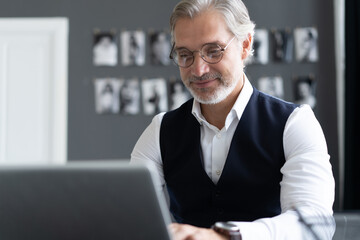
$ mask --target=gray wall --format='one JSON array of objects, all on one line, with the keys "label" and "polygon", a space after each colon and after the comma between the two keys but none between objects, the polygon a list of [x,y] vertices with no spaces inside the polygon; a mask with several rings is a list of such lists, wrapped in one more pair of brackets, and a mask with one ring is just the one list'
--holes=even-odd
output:
[{"label": "gray wall", "polygon": [[[173,66],[167,67],[154,67],[147,64],[143,67],[124,67],[120,64],[116,67],[94,67],[92,63],[92,35],[94,27],[103,30],[117,29],[118,33],[123,29],[132,30],[141,29],[145,31],[152,29],[159,30],[168,29],[168,17],[177,0],[104,0],[100,1],[92,0],[1,0],[0,17],[45,17],[64,16],[69,18],[70,24],[69,47],[69,80],[68,137],[68,160],[111,159],[129,158],[132,149],[141,133],[153,118],[142,114],[135,116],[109,115],[96,115],[94,108],[94,92],[93,79],[99,77],[164,77],[179,76],[177,68]],[[244,0],[249,9],[250,15],[258,28],[276,29],[316,26],[319,33],[319,47],[320,61],[316,63],[298,63],[294,61],[290,63],[274,63],[271,58],[269,64],[263,66],[259,65],[251,65],[247,67],[246,71],[251,81],[257,86],[257,79],[262,76],[280,75],[284,78],[285,100],[293,101],[292,86],[292,76],[314,74],[318,83],[317,88],[318,107],[315,112],[323,128],[326,137],[336,179],[338,179],[338,148],[335,69],[333,8],[332,1],[326,0],[307,0],[299,1],[277,0]]]}]

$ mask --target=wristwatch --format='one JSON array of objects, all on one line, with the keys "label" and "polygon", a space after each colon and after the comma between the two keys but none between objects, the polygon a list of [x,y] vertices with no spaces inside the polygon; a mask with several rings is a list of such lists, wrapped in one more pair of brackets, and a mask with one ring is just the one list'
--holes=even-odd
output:
[{"label": "wristwatch", "polygon": [[239,227],[237,225],[227,222],[216,222],[212,227],[213,230],[225,236],[230,240],[242,240],[242,238]]}]

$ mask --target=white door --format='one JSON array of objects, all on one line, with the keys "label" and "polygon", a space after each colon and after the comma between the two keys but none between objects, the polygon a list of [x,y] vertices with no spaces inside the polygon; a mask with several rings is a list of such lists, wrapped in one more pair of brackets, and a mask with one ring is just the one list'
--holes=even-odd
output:
[{"label": "white door", "polygon": [[0,164],[61,163],[66,162],[67,156],[67,67],[68,45],[68,20],[64,18],[0,18]]}]

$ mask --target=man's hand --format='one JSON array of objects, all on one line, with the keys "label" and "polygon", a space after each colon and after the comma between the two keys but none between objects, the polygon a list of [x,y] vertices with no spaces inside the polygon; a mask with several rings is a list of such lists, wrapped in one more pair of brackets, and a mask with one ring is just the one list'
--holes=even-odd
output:
[{"label": "man's hand", "polygon": [[212,229],[202,228],[197,227],[185,224],[181,224],[173,223],[169,225],[169,227],[170,231],[174,239],[175,240],[227,240],[226,236],[221,235],[213,230]]}]

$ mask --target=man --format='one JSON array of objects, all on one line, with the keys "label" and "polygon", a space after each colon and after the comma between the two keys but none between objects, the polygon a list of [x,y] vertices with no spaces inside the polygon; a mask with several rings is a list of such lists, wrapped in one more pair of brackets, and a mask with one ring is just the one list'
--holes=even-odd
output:
[{"label": "man", "polygon": [[[323,132],[310,107],[306,105],[300,106],[285,102],[260,92],[253,87],[244,74],[244,61],[251,55],[254,25],[250,20],[246,7],[240,0],[183,0],[175,7],[170,20],[173,42],[171,57],[179,67],[182,80],[194,98],[172,112],[158,114],[139,139],[132,153],[131,162],[147,162],[155,165],[162,183],[161,189],[166,185],[169,194],[170,210],[176,222],[169,227],[175,239],[289,239],[293,240],[306,238],[307,230],[299,220],[312,216],[318,217],[332,215],[332,206],[334,198],[334,182]],[[330,240],[334,230],[321,228],[321,237]],[[299,211],[303,217],[298,216]]]}]

